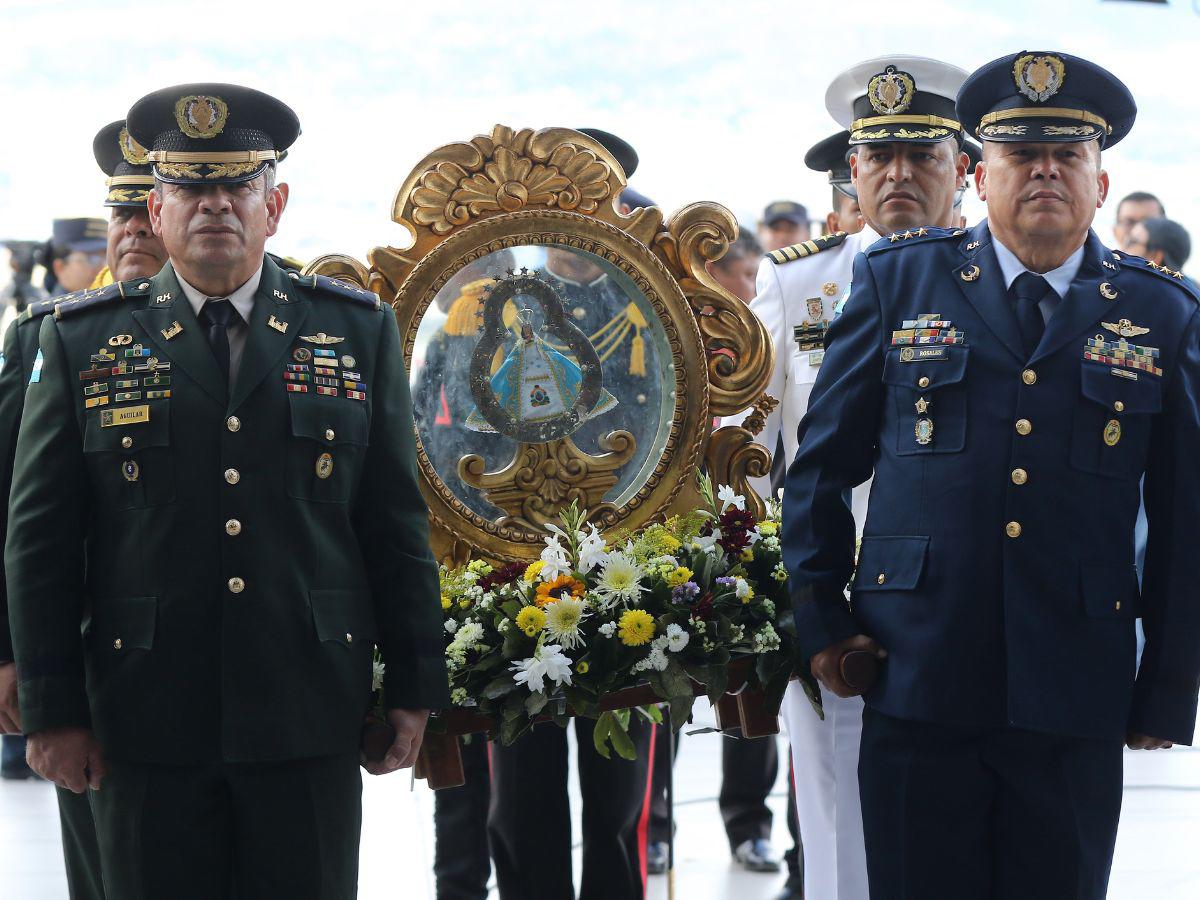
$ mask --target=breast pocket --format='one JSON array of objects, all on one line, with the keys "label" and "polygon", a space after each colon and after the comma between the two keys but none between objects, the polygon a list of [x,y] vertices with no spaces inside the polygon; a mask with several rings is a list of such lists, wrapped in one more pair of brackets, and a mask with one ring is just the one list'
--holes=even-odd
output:
[{"label": "breast pocket", "polygon": [[823,350],[796,352],[792,356],[790,376],[793,384],[801,386],[811,386],[816,380],[824,354]]},{"label": "breast pocket", "polygon": [[966,346],[925,345],[890,349],[886,354],[883,377],[895,406],[896,419],[895,452],[899,455],[954,453],[964,449],[967,429],[968,403],[966,378],[969,350]]},{"label": "breast pocket", "polygon": [[[1080,394],[1073,416],[1070,451],[1070,462],[1073,467],[1086,472],[1114,478],[1138,478],[1144,469],[1153,415],[1162,409],[1162,387],[1160,378],[1147,373],[1127,371],[1084,360],[1080,372]],[[1137,381],[1127,376],[1138,375]],[[1125,372],[1116,376],[1113,371]]]},{"label": "breast pocket", "polygon": [[92,480],[106,509],[127,510],[165,505],[175,501],[174,464],[171,451],[169,401],[159,400],[145,404],[89,411],[84,426],[83,449]]},{"label": "breast pocket", "polygon": [[286,465],[287,489],[290,496],[303,500],[317,502],[347,502],[352,497],[357,485],[368,440],[368,418],[364,404],[325,397],[290,396],[291,436]]}]

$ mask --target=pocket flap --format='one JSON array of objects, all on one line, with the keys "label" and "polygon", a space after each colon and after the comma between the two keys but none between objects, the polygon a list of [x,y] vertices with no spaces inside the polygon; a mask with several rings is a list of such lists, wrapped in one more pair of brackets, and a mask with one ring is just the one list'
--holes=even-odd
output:
[{"label": "pocket flap", "polygon": [[1133,619],[1138,616],[1139,596],[1136,572],[1133,566],[1115,566],[1109,563],[1096,562],[1080,564],[1081,586],[1085,610],[1089,617],[1097,618]]},{"label": "pocket flap", "polygon": [[[883,375],[884,383],[895,386],[928,391],[960,382],[965,378],[969,353],[969,347],[958,345],[920,345],[890,348],[886,353]],[[920,382],[922,377],[929,380],[923,387]]]},{"label": "pocket flap", "polygon": [[98,649],[119,652],[134,649],[150,650],[153,645],[156,623],[157,597],[124,597],[97,600],[94,605],[90,625],[90,634]]},{"label": "pocket flap", "polygon": [[368,441],[368,421],[364,404],[339,398],[312,397],[292,395],[289,399],[292,432],[294,436],[308,439],[329,445],[348,444],[365,445]]},{"label": "pocket flap", "polygon": [[312,589],[309,593],[314,625],[318,639],[323,642],[334,642],[348,646],[358,641],[373,643],[377,638],[370,592],[361,588],[340,589]]},{"label": "pocket flap", "polygon": [[[1160,412],[1162,405],[1161,382],[1158,377],[1142,372],[1123,369],[1116,370],[1139,376],[1137,380],[1112,374],[1110,366],[1084,361],[1081,365],[1081,390],[1084,397],[1102,405],[1111,411],[1117,411],[1127,414],[1148,414]],[[1117,403],[1121,405],[1118,411]]]},{"label": "pocket flap", "polygon": [[157,400],[143,404],[134,404],[112,408],[102,407],[87,412],[83,438],[84,453],[111,452],[129,455],[149,447],[162,447],[170,445],[170,409],[168,400]]},{"label": "pocket flap", "polygon": [[919,584],[926,562],[929,538],[922,536],[876,536],[862,538],[853,588],[857,591],[887,591],[915,589]]}]

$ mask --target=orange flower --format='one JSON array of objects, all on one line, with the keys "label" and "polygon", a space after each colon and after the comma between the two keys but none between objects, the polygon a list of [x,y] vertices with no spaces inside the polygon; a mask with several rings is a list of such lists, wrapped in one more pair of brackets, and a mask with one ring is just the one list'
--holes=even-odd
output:
[{"label": "orange flower", "polygon": [[552,581],[539,584],[536,590],[535,603],[539,608],[556,601],[561,597],[568,596],[575,598],[581,597],[586,589],[584,584],[568,575],[562,575]]}]

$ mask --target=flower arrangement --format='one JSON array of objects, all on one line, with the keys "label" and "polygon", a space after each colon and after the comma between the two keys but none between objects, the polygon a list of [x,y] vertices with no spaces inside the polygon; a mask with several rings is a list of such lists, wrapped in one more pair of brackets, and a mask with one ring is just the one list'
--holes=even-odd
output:
[{"label": "flower arrangement", "polygon": [[[603,711],[600,699],[613,692],[646,683],[669,708],[676,728],[689,718],[694,697],[692,679],[702,683],[714,703],[726,690],[729,662],[743,657],[751,661],[750,683],[763,689],[768,711],[776,712],[793,669],[793,626],[780,545],[779,502],[770,500],[766,517],[758,522],[745,508],[745,499],[723,485],[715,493],[708,476],[700,476],[704,509],[606,541],[575,504],[563,512],[561,527],[551,524],[539,560],[495,566],[478,558],[459,568],[441,570],[441,597],[446,637],[445,655],[455,707],[469,707],[491,719],[502,742],[513,743],[539,717],[548,717],[565,726],[570,714],[595,718],[596,747],[607,757],[609,744],[620,756],[633,757],[634,749],[628,734],[629,710]],[[652,705],[641,712],[658,721],[662,715]]]}]

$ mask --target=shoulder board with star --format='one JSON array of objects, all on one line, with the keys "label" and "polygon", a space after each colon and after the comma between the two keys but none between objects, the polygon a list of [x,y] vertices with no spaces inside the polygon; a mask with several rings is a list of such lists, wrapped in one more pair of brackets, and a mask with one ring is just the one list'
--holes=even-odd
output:
[{"label": "shoulder board with star", "polygon": [[864,251],[869,255],[895,248],[934,241],[960,237],[967,232],[963,229],[954,229],[934,227],[921,227],[891,233],[873,244]]},{"label": "shoulder board with star", "polygon": [[1200,302],[1200,293],[1195,285],[1185,278],[1183,273],[1155,263],[1138,256],[1129,255],[1124,253],[1112,253],[1113,258],[1117,260],[1124,269],[1140,270],[1152,274],[1181,288],[1194,300]]},{"label": "shoulder board with star", "polygon": [[848,233],[839,231],[832,234],[823,236],[795,244],[773,251],[768,252],[766,256],[778,265],[804,258],[839,245],[844,242]]},{"label": "shoulder board with star", "polygon": [[358,287],[348,282],[321,275],[302,276],[294,272],[286,273],[298,286],[327,293],[348,300],[377,309],[381,306],[381,299],[374,293]]},{"label": "shoulder board with star", "polygon": [[151,285],[148,280],[137,281],[115,282],[101,288],[85,290],[66,295],[57,299],[53,307],[55,317],[60,320],[87,310],[95,309],[116,301],[146,295]]},{"label": "shoulder board with star", "polygon": [[53,312],[55,305],[63,298],[49,298],[36,301],[28,306],[18,317],[17,322],[25,322],[42,316],[49,313]]}]

